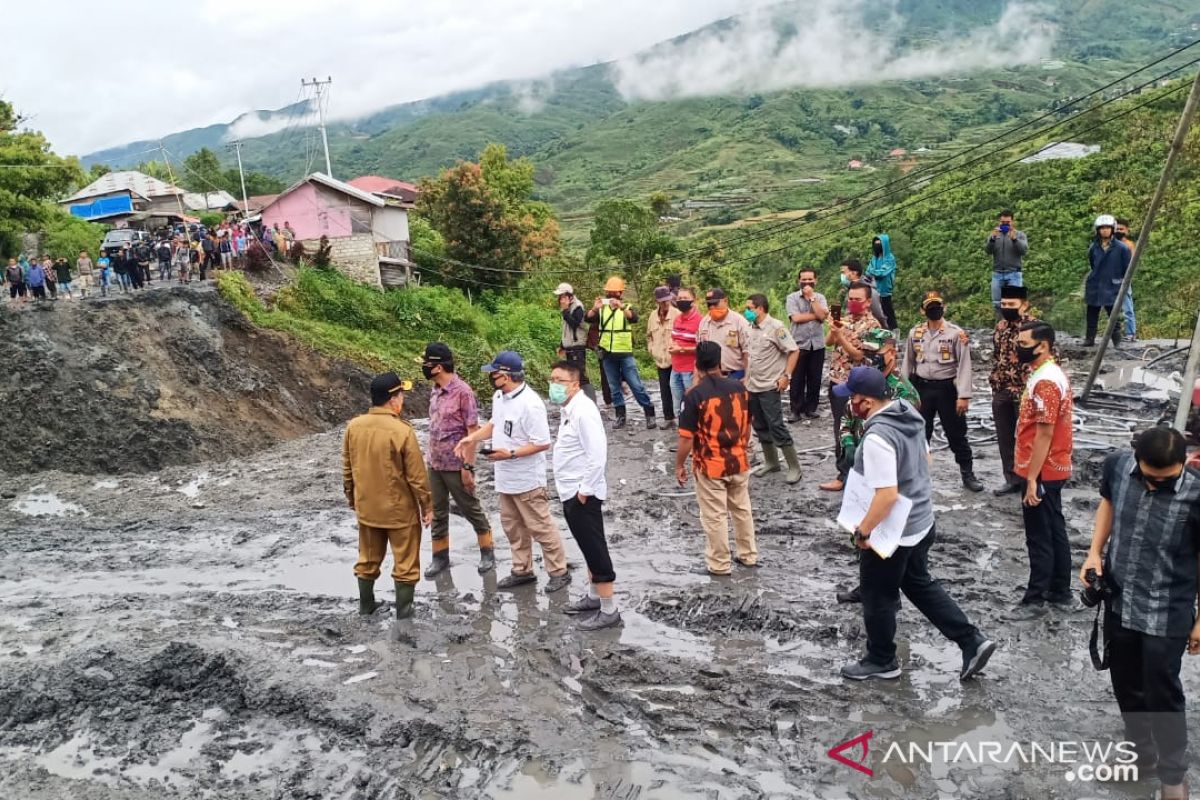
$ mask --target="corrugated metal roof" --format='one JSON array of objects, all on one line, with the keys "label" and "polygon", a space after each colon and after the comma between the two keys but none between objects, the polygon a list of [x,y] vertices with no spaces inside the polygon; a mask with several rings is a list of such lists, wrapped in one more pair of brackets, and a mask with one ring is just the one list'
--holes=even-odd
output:
[{"label": "corrugated metal roof", "polygon": [[146,198],[185,194],[182,190],[163,181],[137,171],[129,170],[108,173],[61,202],[66,203],[123,191],[129,191]]},{"label": "corrugated metal roof", "polygon": [[188,209],[196,211],[221,210],[237,203],[234,197],[223,189],[219,191],[186,193],[183,196],[183,203]]}]

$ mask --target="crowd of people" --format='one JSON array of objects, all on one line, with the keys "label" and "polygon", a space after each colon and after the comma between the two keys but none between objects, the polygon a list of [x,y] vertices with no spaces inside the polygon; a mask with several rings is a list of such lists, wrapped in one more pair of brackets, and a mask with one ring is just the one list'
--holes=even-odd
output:
[{"label": "crowd of people", "polygon": [[[998,644],[972,622],[931,572],[930,557],[937,534],[930,440],[939,420],[967,491],[980,492],[965,419],[972,395],[970,338],[947,317],[946,298],[930,290],[920,304],[925,319],[900,340],[891,299],[897,266],[885,233],[874,238],[869,265],[848,258],[841,266],[842,291],[834,304],[817,291],[816,270],[801,268],[780,320],[763,293],[749,294],[737,314],[721,287],[703,292],[706,314],[696,307],[697,290],[674,283],[658,287],[646,319],[625,299],[625,282],[612,276],[589,309],[566,282],[554,290],[562,316],[559,361],[551,371],[547,398],[560,409],[557,435],[551,435],[546,403],[526,378],[523,356],[506,350],[482,367],[493,387],[490,420],[480,421],[476,395],[456,372],[456,357],[445,343],[429,343],[421,360],[423,376],[432,383],[428,455],[423,455],[413,430],[400,416],[411,383],[390,372],[372,381],[372,409],[348,425],[343,452],[345,494],[359,521],[359,557],[355,567],[362,615],[379,609],[373,588],[389,541],[395,554],[396,625],[412,617],[423,524],[433,526],[433,558],[424,574],[432,579],[450,566],[449,527],[450,499],[475,529],[482,573],[496,568],[491,525],[474,490],[478,458],[491,461],[503,532],[511,545],[511,570],[496,586],[505,591],[536,583],[532,545],[540,546],[548,594],[572,584],[561,532],[551,513],[546,465],[549,459],[564,520],[587,564],[587,588],[564,608],[585,632],[622,625],[603,517],[609,433],[587,374],[588,352],[599,349],[603,400],[612,410],[612,430],[627,427],[626,388],[644,413],[646,428],[676,429],[675,476],[681,487],[693,480],[705,546],[694,572],[717,578],[760,566],[749,485],[787,468],[784,483],[802,480],[790,425],[818,417],[826,352],[831,353],[827,379],[838,474],[819,488],[844,494],[840,517],[858,554],[859,585],[837,593],[836,601],[862,604],[866,651],[841,669],[849,680],[894,679],[902,674],[894,642],[902,593],[962,653],[961,680],[982,672]],[[1097,606],[1092,656],[1098,668],[1110,668],[1113,689],[1141,769],[1157,769],[1163,799],[1186,798],[1187,735],[1180,671],[1182,653],[1200,653],[1195,607],[1200,581],[1200,464],[1187,462],[1184,436],[1163,424],[1141,433],[1131,451],[1112,453],[1105,462],[1091,550],[1079,573],[1084,604]],[[995,496],[1020,499],[1030,575],[1007,621],[1020,622],[1077,610],[1061,491],[1072,474],[1074,392],[1056,357],[1056,330],[1032,315],[1019,264],[1029,245],[1006,211],[985,245],[995,260],[993,358],[989,379],[1003,475]],[[1113,219],[1101,216],[1090,252],[1089,308],[1108,308],[1130,256]],[[634,331],[642,331],[656,367],[662,408],[661,420],[636,368]],[[762,448],[761,464],[751,469],[751,430]]]}]

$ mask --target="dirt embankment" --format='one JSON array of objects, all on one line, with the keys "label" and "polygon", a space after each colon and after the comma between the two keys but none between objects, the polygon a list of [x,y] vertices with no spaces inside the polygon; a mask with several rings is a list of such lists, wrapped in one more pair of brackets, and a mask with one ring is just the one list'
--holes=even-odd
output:
[{"label": "dirt embankment", "polygon": [[284,440],[327,429],[360,412],[366,403],[369,376],[356,366],[307,350],[281,334],[259,330],[209,287],[175,287],[103,300],[58,303],[30,309],[5,308],[0,317],[0,333],[6,366],[0,377],[0,394],[4,399],[3,423],[0,427],[1,470],[12,473],[52,469],[80,473],[141,472],[173,465],[245,455]]}]

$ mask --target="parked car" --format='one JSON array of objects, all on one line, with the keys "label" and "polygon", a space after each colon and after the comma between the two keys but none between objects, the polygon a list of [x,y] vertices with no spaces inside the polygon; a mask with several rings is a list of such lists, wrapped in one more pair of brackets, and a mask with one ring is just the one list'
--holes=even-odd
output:
[{"label": "parked car", "polygon": [[106,256],[111,257],[119,253],[126,245],[135,246],[140,243],[151,244],[151,238],[146,232],[138,229],[124,228],[112,229],[106,234],[101,246],[101,252]]}]

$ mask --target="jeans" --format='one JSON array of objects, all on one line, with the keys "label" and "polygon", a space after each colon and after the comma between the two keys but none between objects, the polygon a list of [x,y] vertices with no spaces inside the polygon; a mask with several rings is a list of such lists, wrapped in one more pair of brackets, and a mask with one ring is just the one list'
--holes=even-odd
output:
[{"label": "jeans", "polygon": [[886,666],[895,659],[896,614],[900,609],[900,592],[946,637],[965,649],[980,639],[980,632],[970,622],[957,604],[928,570],[928,552],[937,536],[935,527],[917,545],[910,547],[900,546],[889,559],[880,558],[873,550],[862,550],[859,565],[864,624],[867,635],[867,662]]},{"label": "jeans", "polygon": [[816,413],[819,404],[822,374],[825,360],[825,348],[819,348],[814,350],[799,349],[799,357],[791,378],[789,403],[793,415],[798,416],[804,413]]},{"label": "jeans", "polygon": [[747,371],[743,370],[737,370],[731,371],[727,373],[727,377],[731,379],[739,381],[739,382],[744,380]]},{"label": "jeans", "polygon": [[657,367],[658,380],[664,419],[671,421],[675,419],[675,411],[672,404],[667,401],[673,396],[671,382],[672,370],[669,368]]},{"label": "jeans", "polygon": [[1061,493],[1065,480],[1041,481],[1044,493],[1041,503],[1032,507],[1022,503],[1022,510],[1030,568],[1030,577],[1022,603],[1061,602],[1071,601],[1071,551],[1063,514]]},{"label": "jeans", "polygon": [[684,372],[672,371],[671,378],[671,397],[674,408],[676,414],[680,413],[683,404],[684,396],[692,384],[693,376],[693,372]]},{"label": "jeans", "polygon": [[783,418],[781,394],[775,390],[764,392],[749,392],[749,411],[753,428],[760,441],[782,447],[793,446],[793,438]]},{"label": "jeans", "polygon": [[1122,307],[1122,312],[1124,316],[1125,328],[1126,337],[1132,338],[1136,338],[1136,317],[1134,307],[1134,301],[1132,295],[1132,288],[1125,296]]},{"label": "jeans", "polygon": [[991,294],[993,306],[998,309],[1000,305],[1001,295],[1001,290],[1003,286],[1010,286],[1023,287],[1023,272],[1019,271],[993,271],[991,283]]},{"label": "jeans", "polygon": [[651,400],[644,387],[637,370],[637,364],[632,354],[617,354],[609,352],[605,355],[602,365],[609,382],[612,395],[613,408],[625,408],[625,398],[621,386],[622,379],[628,384],[638,403],[649,415],[653,415],[653,406]]}]

